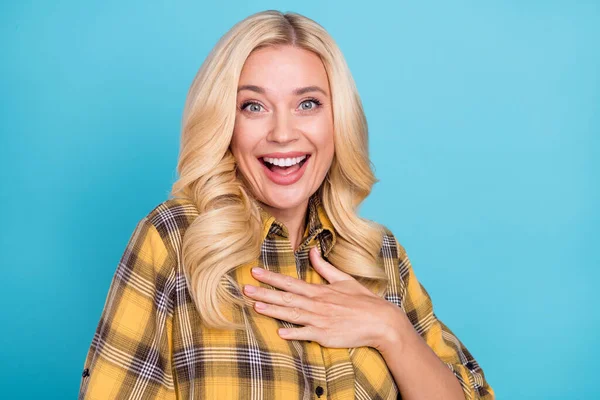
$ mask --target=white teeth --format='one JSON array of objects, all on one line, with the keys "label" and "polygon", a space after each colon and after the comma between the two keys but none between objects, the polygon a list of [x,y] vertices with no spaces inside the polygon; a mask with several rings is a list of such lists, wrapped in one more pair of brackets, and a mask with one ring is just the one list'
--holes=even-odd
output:
[{"label": "white teeth", "polygon": [[269,163],[279,166],[290,166],[296,164],[300,162],[306,158],[306,155],[294,158],[272,158],[264,157],[263,160]]}]

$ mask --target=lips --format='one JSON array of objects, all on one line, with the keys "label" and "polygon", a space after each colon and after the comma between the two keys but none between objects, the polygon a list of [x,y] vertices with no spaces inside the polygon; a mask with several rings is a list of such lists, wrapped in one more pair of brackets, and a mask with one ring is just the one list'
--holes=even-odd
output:
[{"label": "lips", "polygon": [[299,157],[305,155],[309,156],[311,154],[310,152],[294,151],[295,152],[290,152],[284,153],[280,152],[270,153],[266,153],[258,156],[257,158],[261,159],[266,157],[269,158],[292,158]]},{"label": "lips", "polygon": [[[262,159],[263,158],[259,159],[263,170],[269,179],[275,184],[287,186],[295,183],[301,179],[307,167],[308,162],[311,157],[308,153],[307,156],[304,160],[299,163],[300,167],[295,171],[285,175],[271,170]],[[303,155],[307,153],[302,153],[299,155]]]},{"label": "lips", "polygon": [[[269,162],[265,161],[263,157],[259,159],[267,168],[272,171],[275,169],[281,168],[283,166],[278,166]],[[309,159],[310,155],[306,155],[306,157],[298,163],[296,164],[295,165],[299,165],[301,169],[304,164]],[[295,166],[293,165],[292,166],[284,167],[285,168],[290,168]]]}]

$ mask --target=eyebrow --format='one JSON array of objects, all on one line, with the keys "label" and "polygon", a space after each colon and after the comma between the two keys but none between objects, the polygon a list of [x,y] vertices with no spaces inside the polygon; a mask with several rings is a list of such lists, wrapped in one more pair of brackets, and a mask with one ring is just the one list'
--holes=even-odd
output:
[{"label": "eyebrow", "polygon": [[[323,89],[318,86],[306,86],[308,87],[298,88],[293,91],[293,95],[300,95],[311,92],[320,92],[326,96],[328,95]],[[237,91],[239,92],[243,90],[249,90],[261,94],[265,94],[265,89],[259,86],[253,85],[241,85]]]}]

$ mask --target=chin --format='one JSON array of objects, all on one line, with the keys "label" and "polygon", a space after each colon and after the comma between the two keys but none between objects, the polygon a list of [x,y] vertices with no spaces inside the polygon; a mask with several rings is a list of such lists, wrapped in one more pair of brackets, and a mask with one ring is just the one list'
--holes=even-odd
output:
[{"label": "chin", "polygon": [[278,190],[276,191],[272,191],[265,197],[264,202],[268,206],[279,209],[289,209],[294,208],[302,204],[308,200],[309,196],[305,191],[283,190]]}]

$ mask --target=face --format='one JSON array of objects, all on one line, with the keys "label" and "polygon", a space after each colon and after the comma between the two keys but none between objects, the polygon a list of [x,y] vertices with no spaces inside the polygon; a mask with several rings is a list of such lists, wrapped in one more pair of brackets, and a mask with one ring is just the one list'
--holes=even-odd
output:
[{"label": "face", "polygon": [[238,169],[252,192],[261,203],[274,214],[296,210],[305,210],[310,196],[320,187],[331,165],[334,155],[333,118],[328,78],[319,56],[309,51],[289,46],[262,48],[251,53],[243,67],[238,86],[236,119],[231,146],[231,150],[238,164]]}]

